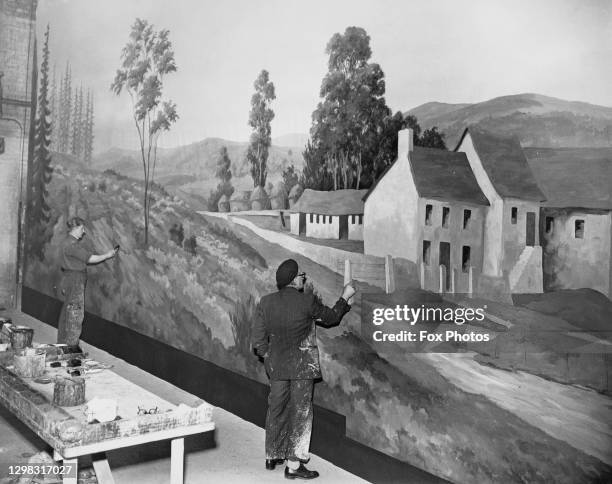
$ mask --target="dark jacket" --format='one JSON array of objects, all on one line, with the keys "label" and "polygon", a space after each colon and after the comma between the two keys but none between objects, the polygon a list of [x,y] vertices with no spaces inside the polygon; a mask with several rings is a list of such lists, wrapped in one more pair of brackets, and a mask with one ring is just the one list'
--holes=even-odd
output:
[{"label": "dark jacket", "polygon": [[259,356],[267,355],[265,361],[266,369],[271,380],[315,379],[321,377],[318,348],[316,341],[315,321],[322,326],[329,327],[337,325],[350,307],[344,299],[340,298],[332,309],[318,302],[313,293],[303,293],[292,287],[285,287],[277,292],[264,296],[258,306],[252,335],[253,347]]}]

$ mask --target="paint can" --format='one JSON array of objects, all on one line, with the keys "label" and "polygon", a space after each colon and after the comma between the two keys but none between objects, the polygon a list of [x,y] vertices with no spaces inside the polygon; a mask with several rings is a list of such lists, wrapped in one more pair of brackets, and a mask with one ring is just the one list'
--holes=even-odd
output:
[{"label": "paint can", "polygon": [[10,339],[11,337],[11,343],[13,350],[21,350],[31,346],[34,332],[33,328],[29,328],[24,326],[13,326],[11,329]]},{"label": "paint can", "polygon": [[14,355],[14,371],[19,377],[26,378],[37,378],[43,375],[45,371],[45,366],[46,354],[44,350],[40,349],[28,348],[20,351]]},{"label": "paint can", "polygon": [[53,399],[53,403],[59,406],[68,407],[81,405],[85,403],[85,380],[80,377],[65,377],[56,379],[54,386]]}]

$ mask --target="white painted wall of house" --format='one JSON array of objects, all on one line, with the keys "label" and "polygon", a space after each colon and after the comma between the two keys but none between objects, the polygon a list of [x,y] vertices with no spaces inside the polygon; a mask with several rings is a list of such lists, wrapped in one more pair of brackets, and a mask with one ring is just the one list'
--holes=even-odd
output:
[{"label": "white painted wall of house", "polygon": [[[326,215],[306,214],[306,236],[323,239],[339,239],[339,217]],[[319,221],[317,224],[317,218],[318,217]],[[324,219],[326,223],[322,223]],[[329,222],[331,217],[331,223]]]},{"label": "white painted wall of house", "polygon": [[[542,217],[550,216],[554,217],[552,232],[546,233],[545,228],[543,233],[544,249],[544,270],[546,271],[545,282],[548,278],[549,284],[544,288],[550,290],[559,289],[568,289],[591,288],[601,292],[612,299],[612,289],[611,285],[612,271],[611,262],[612,216],[610,212],[598,214],[586,212],[580,209],[553,209],[543,208]],[[584,220],[583,238],[575,238],[575,220]]]},{"label": "white painted wall of house", "polygon": [[413,262],[417,262],[419,234],[417,230],[418,212],[418,194],[413,178],[408,157],[411,149],[412,139],[412,130],[403,130],[399,132],[398,151],[398,159],[370,194],[364,205],[364,225],[363,232],[365,253],[378,256],[390,255],[407,259]]},{"label": "white painted wall of house", "polygon": [[[350,215],[348,217],[348,238],[351,240],[363,240],[363,223],[359,224],[359,215],[354,216]],[[356,219],[354,223],[352,222],[353,218]],[[361,216],[363,221],[363,214],[362,216]]]},{"label": "white painted wall of house", "polygon": [[[423,259],[423,240],[430,241],[430,251],[429,264],[424,265],[424,288],[429,290],[438,291],[440,275],[439,268],[439,248],[440,242],[450,242],[450,260],[451,270],[455,270],[455,292],[468,293],[469,277],[467,272],[463,272],[462,261],[463,246],[470,246],[470,264],[476,277],[481,273],[483,260],[483,241],[484,225],[486,206],[450,201],[443,202],[436,200],[421,198],[418,203],[419,207],[419,216],[418,223],[420,227],[419,249],[417,262],[419,267]],[[448,227],[442,227],[442,215],[443,207],[450,207]],[[431,225],[425,225],[425,214],[427,205],[432,205]],[[471,216],[467,227],[463,229],[463,218],[465,208],[471,210]]]}]

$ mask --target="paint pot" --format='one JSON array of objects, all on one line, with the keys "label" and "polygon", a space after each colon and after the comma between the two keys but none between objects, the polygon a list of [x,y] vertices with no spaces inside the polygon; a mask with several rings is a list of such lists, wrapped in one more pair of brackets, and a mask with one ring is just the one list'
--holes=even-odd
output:
[{"label": "paint pot", "polygon": [[46,354],[44,350],[28,348],[29,349],[22,350],[14,355],[14,371],[19,377],[26,378],[37,378],[43,375],[45,371],[45,364]]},{"label": "paint pot", "polygon": [[56,405],[66,407],[82,405],[85,401],[85,379],[78,377],[66,377],[62,378],[57,378],[54,385],[53,402]]},{"label": "paint pot", "polygon": [[11,327],[11,336],[10,334],[12,348],[15,350],[21,350],[31,346],[34,332],[34,330],[30,328],[23,326]]}]

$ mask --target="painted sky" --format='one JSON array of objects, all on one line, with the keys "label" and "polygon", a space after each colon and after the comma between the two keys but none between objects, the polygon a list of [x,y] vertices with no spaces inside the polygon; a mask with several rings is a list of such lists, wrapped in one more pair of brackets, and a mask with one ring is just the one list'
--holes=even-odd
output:
[{"label": "painted sky", "polygon": [[454,103],[477,102],[503,95],[531,92],[612,107],[612,2],[605,0],[436,0],[432,1],[392,0],[222,0],[39,0],[38,15],[39,40],[48,22],[51,27],[51,55],[59,76],[69,58],[74,78],[93,89],[96,98],[97,150],[129,145],[136,136],[130,118],[128,97],[115,97],[109,89],[133,20],[140,16],[160,28],[170,29],[179,71],[167,78],[165,94],[177,103],[180,120],[163,142],[167,146],[188,143],[212,136],[233,140],[247,140],[250,132],[247,122],[253,82],[262,68],[268,69],[277,91],[273,137],[291,133],[307,133],[327,64],[325,46],[333,34],[353,25],[365,28],[370,36],[374,62],[378,62],[386,74],[387,102],[393,111],[406,110],[429,101]]}]

